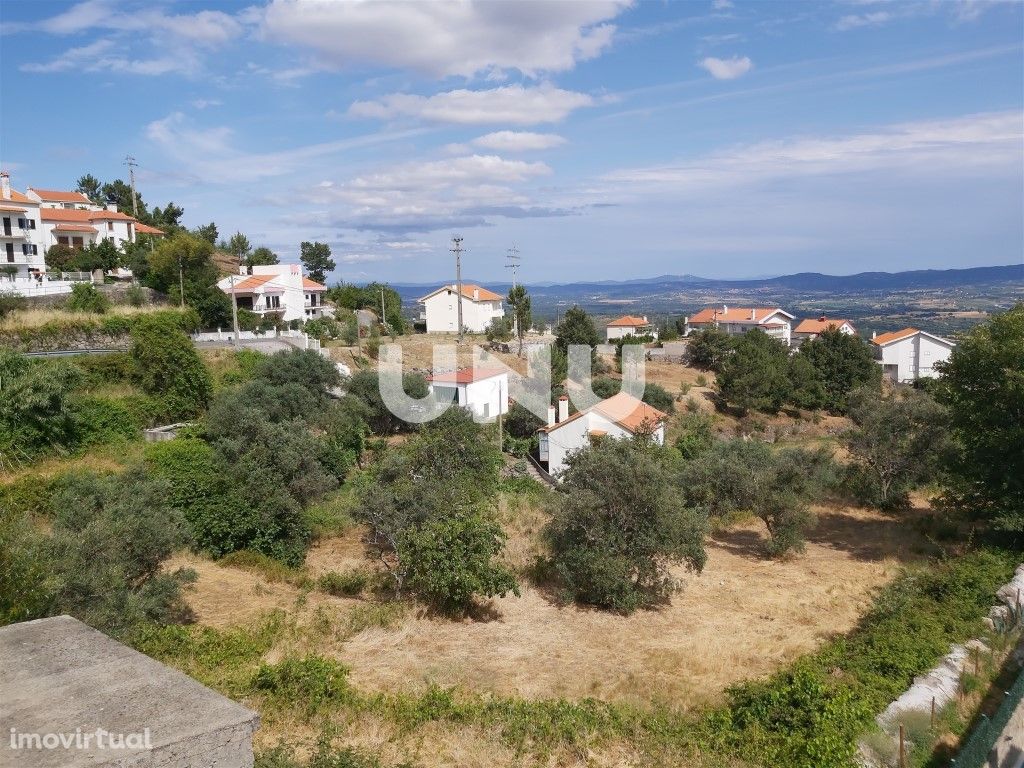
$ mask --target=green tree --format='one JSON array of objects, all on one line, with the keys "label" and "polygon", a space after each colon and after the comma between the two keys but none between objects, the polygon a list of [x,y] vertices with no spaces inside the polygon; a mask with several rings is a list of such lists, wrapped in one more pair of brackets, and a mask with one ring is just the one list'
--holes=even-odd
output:
[{"label": "green tree", "polygon": [[1024,531],[1024,304],[1019,304],[975,328],[960,341],[947,362],[938,364],[942,376],[934,394],[948,410],[954,449],[947,466],[952,482],[946,500],[978,518],[992,521],[1000,529],[1017,532]]},{"label": "green tree", "polygon": [[5,350],[0,350],[0,438],[0,466],[7,469],[44,452],[67,450],[74,446],[75,424],[74,415],[69,403],[69,396],[82,382],[83,378],[80,370],[64,360],[35,361]]},{"label": "green tree", "polygon": [[686,351],[686,357],[689,364],[694,367],[705,370],[720,371],[726,360],[731,354],[735,345],[734,339],[727,333],[717,328],[711,327],[697,331],[689,336]]},{"label": "green tree", "polygon": [[209,223],[195,228],[192,232],[194,236],[209,243],[212,247],[216,245],[219,233],[214,221]]},{"label": "green tree", "polygon": [[328,274],[336,268],[336,264],[331,257],[330,247],[326,243],[305,241],[300,244],[300,260],[304,266],[310,279],[320,283],[325,283]]},{"label": "green tree", "polygon": [[846,434],[846,445],[854,462],[858,492],[864,501],[884,509],[895,509],[909,506],[909,491],[920,483],[934,478],[948,443],[947,421],[948,415],[944,408],[924,392],[903,388],[882,399],[873,388],[862,388],[849,396],[849,415],[856,426]]},{"label": "green tree", "polygon": [[171,201],[162,209],[156,205],[152,210],[149,223],[158,228],[162,229],[169,234],[182,228],[180,220],[184,213],[184,209]]},{"label": "green tree", "polygon": [[678,477],[678,489],[688,504],[705,508],[713,517],[723,517],[735,512],[746,512],[762,519],[769,534],[768,553],[775,556],[803,550],[805,530],[815,521],[808,504],[819,499],[835,482],[835,467],[828,452],[791,449],[775,452],[764,443],[740,440],[716,441],[699,449],[693,459],[685,464]]},{"label": "green tree", "polygon": [[845,413],[850,392],[861,387],[879,387],[881,380],[881,367],[875,362],[873,353],[868,343],[856,335],[847,335],[834,328],[829,328],[813,339],[803,343],[794,358],[806,358],[817,372],[823,388],[823,407],[834,413]]},{"label": "green tree", "polygon": [[148,210],[141,194],[134,194],[130,185],[119,178],[111,182],[102,184],[101,195],[103,202],[110,201],[116,203],[118,211],[130,215],[134,215],[135,206],[134,202],[137,198],[137,206],[139,217],[144,220],[148,220]]},{"label": "green tree", "polygon": [[512,337],[512,330],[508,320],[504,317],[495,317],[489,324],[486,329],[486,337],[489,342],[508,342]]},{"label": "green tree", "polygon": [[[792,404],[799,408],[815,410],[825,407],[827,398],[824,381],[820,372],[814,367],[809,358],[798,353],[790,357],[789,364],[789,375],[791,386],[789,398]],[[845,404],[845,394],[843,399]]]},{"label": "green tree", "polygon": [[706,558],[703,542],[707,518],[702,511],[685,506],[673,483],[674,472],[669,451],[642,437],[627,441],[604,439],[592,448],[572,455],[561,481],[564,492],[558,496],[544,535],[550,546],[552,565],[561,583],[575,600],[629,613],[639,607],[655,605],[667,600],[677,585],[668,568],[676,563],[701,571]]},{"label": "green tree", "polygon": [[264,246],[259,246],[252,251],[247,257],[245,261],[246,265],[252,267],[252,266],[275,265],[279,263],[279,256],[270,249]]},{"label": "green tree", "polygon": [[586,345],[594,348],[600,343],[601,339],[593,320],[581,307],[575,305],[566,311],[561,321],[555,329],[556,338],[555,345],[563,354],[567,354],[569,345]]},{"label": "green tree", "polygon": [[210,376],[188,335],[182,330],[176,317],[154,313],[140,316],[133,327],[131,353],[140,389],[148,394],[160,399],[166,417],[174,419],[189,418],[198,414],[207,405],[212,389]]},{"label": "green tree", "polygon": [[213,259],[214,248],[208,241],[189,233],[181,232],[162,241],[150,255],[147,283],[151,288],[169,295],[175,304],[180,300],[181,292],[180,283],[184,282],[184,302],[197,310],[205,327],[230,327],[232,315],[230,298],[217,287],[218,271]]},{"label": "green tree", "polygon": [[97,205],[103,205],[105,202],[102,197],[101,190],[102,184],[97,178],[90,174],[85,174],[78,179],[76,190],[90,199],[90,201]]},{"label": "green tree", "polygon": [[247,263],[252,253],[252,247],[247,237],[240,232],[236,232],[228,242],[226,250],[231,253],[237,263],[242,264]]},{"label": "green tree", "polygon": [[524,338],[532,323],[532,301],[524,285],[517,285],[510,289],[508,296],[508,301],[512,311],[512,315],[515,321],[515,328],[518,340],[518,355],[522,357]]},{"label": "green tree", "polygon": [[715,441],[713,425],[713,421],[708,414],[699,412],[682,414],[677,423],[680,428],[680,433],[675,441],[674,446],[685,460],[692,460],[713,446]]},{"label": "green tree", "polygon": [[[358,399],[367,409],[368,423],[372,432],[378,435],[387,435],[402,431],[411,431],[415,426],[406,423],[393,414],[384,403],[380,394],[378,373],[374,370],[356,371],[346,382],[346,396]],[[411,397],[420,399],[426,397],[429,390],[425,378],[417,373],[403,373],[403,389]]]},{"label": "green tree", "polygon": [[790,398],[791,390],[788,349],[782,342],[769,336],[760,330],[756,329],[745,333],[735,341],[733,353],[727,357],[720,367],[716,382],[719,394],[724,400],[745,412],[751,409],[772,413],[777,412]]}]

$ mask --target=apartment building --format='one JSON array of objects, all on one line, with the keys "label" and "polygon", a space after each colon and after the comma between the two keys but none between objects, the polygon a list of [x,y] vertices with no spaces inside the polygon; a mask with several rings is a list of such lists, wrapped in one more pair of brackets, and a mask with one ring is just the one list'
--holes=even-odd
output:
[{"label": "apartment building", "polygon": [[265,266],[241,267],[238,275],[229,276],[218,281],[217,286],[228,295],[234,295],[238,307],[262,315],[279,313],[284,321],[311,319],[322,316],[333,316],[334,308],[323,303],[323,296],[327,288],[303,275],[299,264],[279,264]]}]

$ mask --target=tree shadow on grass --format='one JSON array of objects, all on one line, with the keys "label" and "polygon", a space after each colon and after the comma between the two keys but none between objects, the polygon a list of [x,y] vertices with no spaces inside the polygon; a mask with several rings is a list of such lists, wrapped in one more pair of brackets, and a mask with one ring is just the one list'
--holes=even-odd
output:
[{"label": "tree shadow on grass", "polygon": [[918,510],[897,514],[856,514],[839,510],[820,510],[816,513],[818,524],[808,532],[806,539],[811,542],[847,553],[860,560],[874,562],[887,559],[909,561],[934,552],[934,546],[918,533],[910,518]]}]

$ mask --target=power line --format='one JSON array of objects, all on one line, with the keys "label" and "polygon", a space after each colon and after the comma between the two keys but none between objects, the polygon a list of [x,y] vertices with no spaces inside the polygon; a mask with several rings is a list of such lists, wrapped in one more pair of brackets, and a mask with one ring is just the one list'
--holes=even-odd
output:
[{"label": "power line", "polygon": [[518,263],[521,259],[518,248],[513,244],[511,248],[508,249],[506,257],[509,263],[505,267],[513,270],[512,275],[512,286],[513,288],[517,286],[517,272],[519,264]]}]

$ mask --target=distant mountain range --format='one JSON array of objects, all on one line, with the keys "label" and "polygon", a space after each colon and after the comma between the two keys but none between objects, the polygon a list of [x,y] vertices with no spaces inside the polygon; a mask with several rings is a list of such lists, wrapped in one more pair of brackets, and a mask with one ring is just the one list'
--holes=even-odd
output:
[{"label": "distant mountain range", "polygon": [[[839,276],[807,272],[768,278],[740,280],[721,280],[689,275],[662,275],[657,277],[565,283],[527,283],[527,287],[533,292],[548,296],[575,296],[587,294],[601,294],[612,297],[620,293],[634,293],[639,288],[658,293],[689,287],[729,290],[779,289],[801,291],[855,292],[859,293],[952,288],[989,284],[1024,283],[1024,263],[1012,265],[941,270],[917,270],[891,273],[885,272],[868,272]],[[398,283],[392,284],[405,299],[415,299],[437,286],[440,282],[425,284]],[[482,284],[497,292],[506,292],[512,283],[483,281],[466,278],[464,282]]]}]

